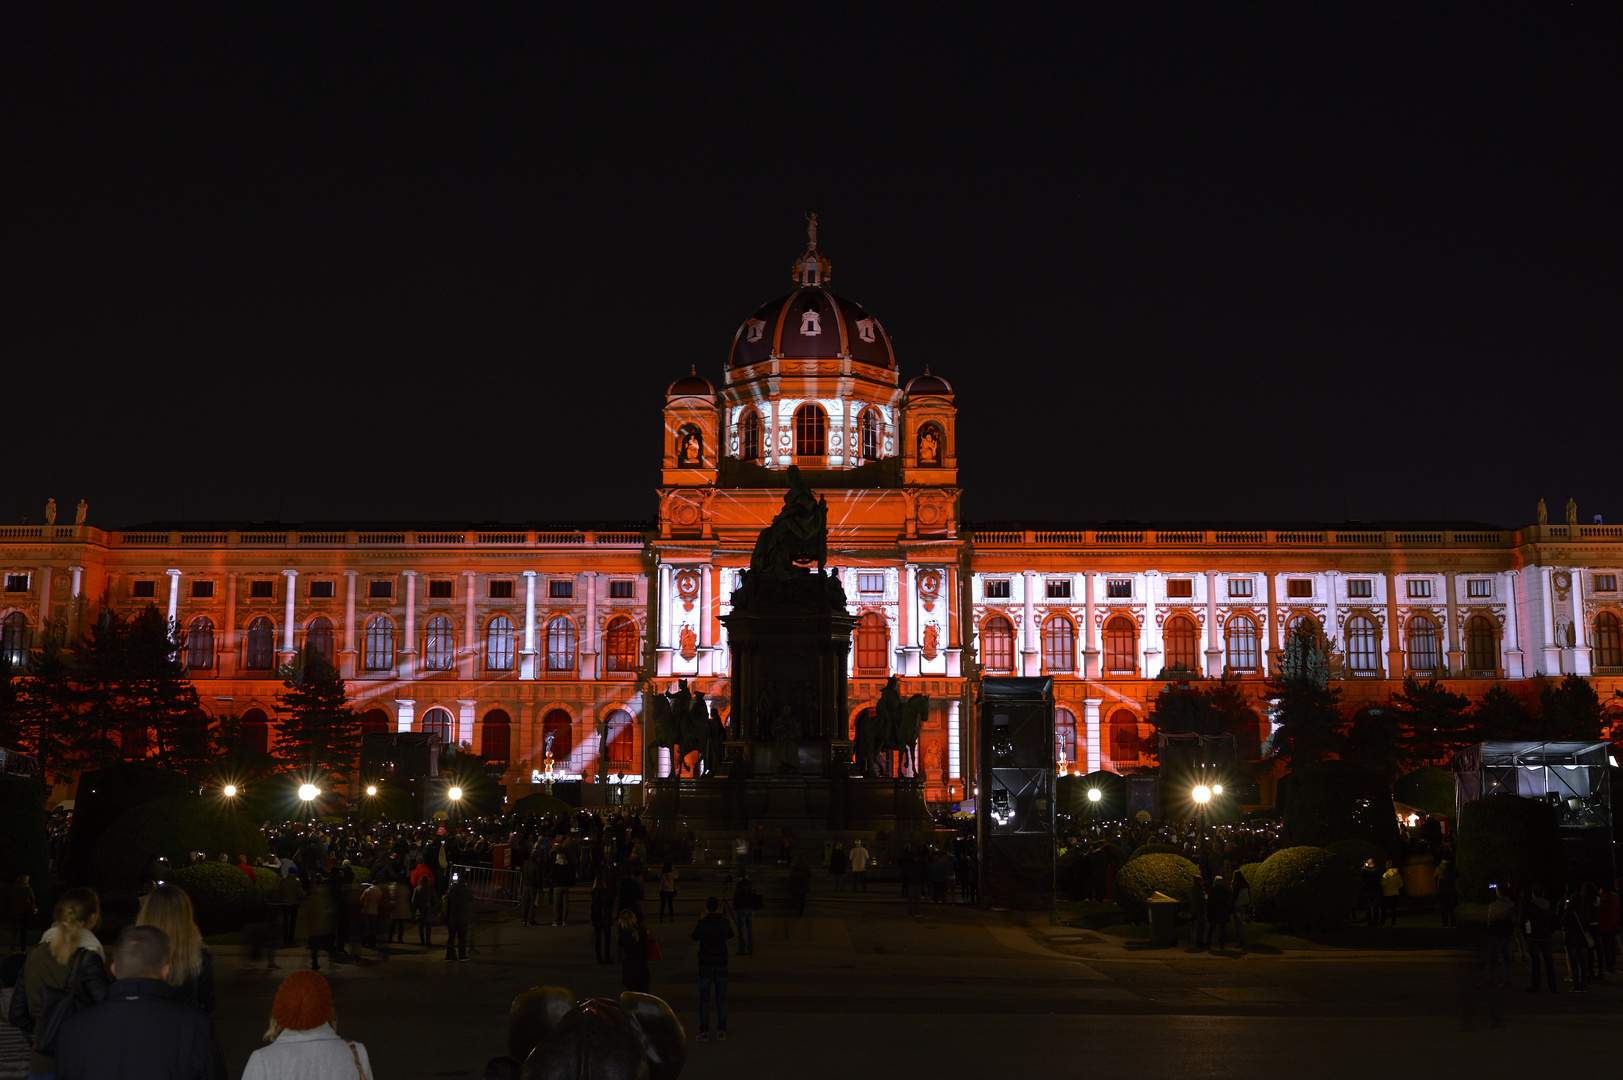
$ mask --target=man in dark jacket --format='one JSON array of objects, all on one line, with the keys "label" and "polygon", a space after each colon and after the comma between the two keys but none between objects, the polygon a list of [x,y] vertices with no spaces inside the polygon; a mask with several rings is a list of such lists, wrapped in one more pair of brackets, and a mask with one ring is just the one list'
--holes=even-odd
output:
[{"label": "man in dark jacket", "polygon": [[1214,930],[1217,940],[1217,947],[1220,952],[1226,947],[1226,934],[1233,911],[1233,896],[1231,888],[1222,876],[1216,876],[1207,894],[1207,924],[1208,942]]},{"label": "man in dark jacket", "polygon": [[445,922],[447,928],[446,961],[468,961],[468,941],[472,895],[469,886],[462,880],[460,874],[453,872],[451,881],[443,898]]},{"label": "man in dark jacket", "polygon": [[709,1004],[712,987],[715,993],[717,1016],[717,1041],[725,1041],[727,1032],[726,1001],[728,954],[727,941],[735,935],[731,924],[720,912],[720,899],[712,895],[706,901],[706,913],[697,923],[691,935],[692,940],[699,942],[698,959],[698,976],[700,1000],[700,1024],[698,1042],[709,1041]]},{"label": "man in dark jacket", "polygon": [[522,925],[528,926],[534,923],[535,908],[537,899],[541,890],[544,870],[539,853],[533,852],[523,862],[520,872],[520,891],[519,906]]},{"label": "man in dark jacket", "polygon": [[202,1011],[172,1002],[166,980],[170,971],[170,944],[166,934],[153,926],[126,928],[116,947],[112,965],[113,982],[103,1003],[77,1012],[65,1021],[59,1035],[55,1075],[61,1080],[225,1080],[227,1074],[222,1052],[214,1038],[208,1016]]},{"label": "man in dark jacket", "polygon": [[1558,913],[1545,896],[1542,886],[1534,886],[1525,913],[1524,929],[1531,961],[1531,985],[1527,992],[1538,993],[1541,989],[1541,963],[1547,979],[1549,993],[1558,993],[1551,941],[1551,936],[1558,927],[1559,919]]}]

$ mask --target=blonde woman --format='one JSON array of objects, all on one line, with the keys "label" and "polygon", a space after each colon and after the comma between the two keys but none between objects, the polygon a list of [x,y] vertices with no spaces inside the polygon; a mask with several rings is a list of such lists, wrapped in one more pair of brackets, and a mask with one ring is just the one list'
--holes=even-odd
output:
[{"label": "blonde woman", "polygon": [[265,1040],[271,1044],[253,1052],[241,1076],[245,1080],[375,1080],[365,1046],[344,1040],[337,1035],[330,984],[316,971],[296,971],[285,978],[277,990]]},{"label": "blonde woman", "polygon": [[134,925],[152,926],[165,932],[171,944],[171,969],[167,980],[171,990],[172,1000],[212,1013],[215,1007],[214,975],[211,951],[203,944],[202,935],[195,922],[194,909],[188,894],[178,886],[167,884],[157,887],[143,899]]},{"label": "blonde woman", "polygon": [[92,931],[100,920],[99,898],[92,889],[78,887],[65,890],[53,910],[53,924],[29,954],[13,995],[7,1020],[28,1035],[32,1050],[28,1072],[29,1077],[54,1077],[56,1070],[55,1055],[55,1031],[40,1031],[43,1014],[42,991],[47,987],[70,994],[74,1003],[70,1008],[82,1008],[99,1003],[106,998],[109,984],[101,946]]}]

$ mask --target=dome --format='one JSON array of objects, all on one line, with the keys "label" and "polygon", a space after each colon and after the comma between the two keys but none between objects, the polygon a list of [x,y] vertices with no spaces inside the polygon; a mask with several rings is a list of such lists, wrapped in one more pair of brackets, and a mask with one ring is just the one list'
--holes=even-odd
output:
[{"label": "dome", "polygon": [[796,289],[759,307],[737,330],[727,365],[730,370],[752,366],[775,356],[798,359],[834,359],[848,355],[857,362],[894,371],[895,362],[888,336],[877,320],[857,303],[835,294],[828,287],[832,264],[815,247],[815,221],[809,231],[810,244],[791,266]]},{"label": "dome", "polygon": [[930,374],[927,367],[925,373],[910,380],[905,389],[905,394],[910,397],[931,395],[938,396],[950,396],[953,392],[951,386],[944,379]]},{"label": "dome", "polygon": [[714,397],[715,391],[712,385],[705,379],[696,375],[696,370],[690,370],[690,375],[678,379],[670,385],[667,391],[667,397],[695,396]]}]

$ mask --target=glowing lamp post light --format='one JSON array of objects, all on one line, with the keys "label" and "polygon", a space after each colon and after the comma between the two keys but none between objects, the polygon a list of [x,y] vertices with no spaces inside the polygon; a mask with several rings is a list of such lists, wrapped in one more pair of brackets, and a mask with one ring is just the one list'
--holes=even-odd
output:
[{"label": "glowing lamp post light", "polygon": [[319,788],[313,784],[309,783],[304,783],[299,787],[298,792],[299,798],[306,803],[310,803],[319,797],[321,793]]},{"label": "glowing lamp post light", "polygon": [[233,784],[225,784],[222,789],[222,795],[227,798],[234,798],[238,793],[237,787]]},{"label": "glowing lamp post light", "polygon": [[458,786],[452,786],[448,791],[448,796],[453,802],[458,801],[463,797],[463,790]]},{"label": "glowing lamp post light", "polygon": [[1203,811],[1213,794],[1213,790],[1204,784],[1194,786],[1192,793],[1192,797]]},{"label": "glowing lamp post light", "polygon": [[1221,783],[1212,785],[1211,792],[1213,796],[1221,796],[1224,791],[1223,785]]},{"label": "glowing lamp post light", "polygon": [[366,795],[370,797],[376,797],[378,793],[378,789],[376,785],[368,785],[366,789]]},{"label": "glowing lamp post light", "polygon": [[1102,794],[1099,788],[1093,788],[1088,790],[1087,795],[1089,803],[1097,804],[1102,800]]}]

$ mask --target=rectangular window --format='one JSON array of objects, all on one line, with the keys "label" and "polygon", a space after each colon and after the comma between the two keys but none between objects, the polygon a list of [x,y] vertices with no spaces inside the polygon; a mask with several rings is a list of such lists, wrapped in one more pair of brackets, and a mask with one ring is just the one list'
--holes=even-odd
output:
[{"label": "rectangular window", "polygon": [[1193,579],[1181,579],[1175,578],[1167,580],[1167,597],[1172,598],[1193,598]]},{"label": "rectangular window", "polygon": [[609,590],[610,599],[633,599],[635,592],[635,582],[630,579],[615,579],[610,581]]},{"label": "rectangular window", "polygon": [[1309,579],[1289,579],[1287,583],[1287,596],[1293,598],[1309,598],[1313,596],[1313,581]]},{"label": "rectangular window", "polygon": [[1372,598],[1372,581],[1368,579],[1349,579],[1347,583],[1347,597],[1352,598]]},{"label": "rectangular window", "polygon": [[490,599],[512,599],[515,594],[515,582],[510,579],[498,579],[488,581],[488,594]]},{"label": "rectangular window", "polygon": [[215,583],[212,581],[202,581],[194,580],[191,584],[191,596],[194,598],[212,598],[215,594]]},{"label": "rectangular window", "polygon": [[1130,599],[1132,595],[1132,581],[1128,579],[1108,579],[1106,586],[1106,597],[1110,599]]},{"label": "rectangular window", "polygon": [[1407,588],[1407,597],[1412,598],[1430,598],[1432,594],[1432,581],[1425,579],[1411,579],[1406,582]]},{"label": "rectangular window", "polygon": [[1000,579],[998,580],[988,580],[984,582],[985,598],[990,599],[1008,599],[1011,595],[1011,585],[1009,579]]},{"label": "rectangular window", "polygon": [[1228,580],[1228,596],[1233,597],[1250,597],[1254,595],[1254,583],[1252,579],[1246,578],[1236,578]]},{"label": "rectangular window", "polygon": [[568,579],[555,579],[548,582],[549,598],[556,599],[571,599],[573,595],[573,581]]},{"label": "rectangular window", "polygon": [[309,595],[311,599],[333,598],[335,594],[335,583],[331,580],[312,580],[309,585]]},{"label": "rectangular window", "polygon": [[388,599],[394,597],[394,580],[384,580],[371,580],[368,585],[368,597],[374,599]]},{"label": "rectangular window", "polygon": [[1046,597],[1052,599],[1066,599],[1071,597],[1071,580],[1047,580],[1046,585]]},{"label": "rectangular window", "polygon": [[884,573],[857,573],[859,593],[880,594],[884,593]]},{"label": "rectangular window", "polygon": [[274,581],[266,579],[251,581],[249,585],[250,591],[250,598],[272,598],[274,594]]},{"label": "rectangular window", "polygon": [[446,579],[435,579],[428,582],[428,598],[433,599],[448,599],[453,597],[453,581]]},{"label": "rectangular window", "polygon": [[[1592,579],[1593,591],[1599,593],[1613,593],[1617,591],[1617,578],[1615,574],[1593,574]],[[1491,581],[1485,580],[1479,583],[1487,587],[1481,595],[1491,595]],[[1472,588],[1470,595],[1474,596],[1478,595],[1473,588],[1480,582],[1473,581],[1469,583]]]},{"label": "rectangular window", "polygon": [[29,591],[29,576],[26,572],[19,574],[7,574],[5,578],[5,591],[12,593],[25,592]]},{"label": "rectangular window", "polygon": [[131,596],[139,598],[150,598],[156,596],[156,582],[152,580],[139,580],[132,582]]}]

